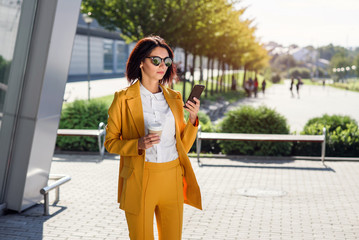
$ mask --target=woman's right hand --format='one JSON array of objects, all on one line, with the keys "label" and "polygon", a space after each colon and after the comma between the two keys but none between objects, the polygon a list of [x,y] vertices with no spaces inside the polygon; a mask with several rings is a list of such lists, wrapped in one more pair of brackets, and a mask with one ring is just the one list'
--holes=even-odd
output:
[{"label": "woman's right hand", "polygon": [[156,134],[152,133],[149,134],[143,137],[139,138],[138,143],[138,150],[145,150],[152,147],[154,144],[158,144],[160,141],[160,136]]}]

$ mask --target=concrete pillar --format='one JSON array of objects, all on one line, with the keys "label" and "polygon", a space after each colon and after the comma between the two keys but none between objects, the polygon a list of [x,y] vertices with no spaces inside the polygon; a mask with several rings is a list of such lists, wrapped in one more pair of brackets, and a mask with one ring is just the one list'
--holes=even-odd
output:
[{"label": "concrete pillar", "polygon": [[[36,9],[29,45],[29,49],[23,77],[22,86],[14,86],[9,80],[9,93],[13,89],[21,88],[21,92],[17,110],[4,111],[4,121],[1,128],[6,127],[6,119],[16,122],[13,133],[11,134],[12,142],[10,151],[7,157],[10,166],[5,183],[5,200],[6,208],[17,211],[21,211],[35,204],[41,200],[42,196],[39,191],[43,187],[47,185],[56,138],[56,134],[59,122],[64,92],[67,79],[70,61],[80,7],[81,0],[37,0]],[[22,8],[22,14],[30,9]],[[5,100],[5,105],[12,105]],[[14,62],[18,55],[14,54]],[[23,23],[20,18],[20,28]],[[17,38],[17,43],[22,40]]]}]

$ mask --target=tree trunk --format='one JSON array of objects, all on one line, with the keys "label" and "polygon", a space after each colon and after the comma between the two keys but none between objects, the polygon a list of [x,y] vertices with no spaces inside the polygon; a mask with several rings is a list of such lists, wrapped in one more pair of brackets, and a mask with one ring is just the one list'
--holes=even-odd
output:
[{"label": "tree trunk", "polygon": [[240,69],[238,69],[238,74],[237,83],[241,82],[240,81]]},{"label": "tree trunk", "polygon": [[218,68],[217,78],[216,89],[216,93],[218,93],[220,81],[220,70],[221,64],[220,60],[218,60],[218,64],[217,68]]},{"label": "tree trunk", "polygon": [[193,90],[194,85],[194,81],[195,81],[194,77],[195,63],[196,56],[197,55],[193,54],[192,64],[192,68],[190,68],[191,73],[192,77],[192,79],[191,84]]},{"label": "tree trunk", "polygon": [[202,83],[203,83],[203,56],[200,56],[200,78],[199,82]]},{"label": "tree trunk", "polygon": [[222,62],[222,72],[221,79],[220,92],[225,91],[225,87],[224,89],[225,86],[224,86],[226,78],[225,80],[225,62]]},{"label": "tree trunk", "polygon": [[234,70],[233,66],[231,66],[230,85],[230,89],[231,91],[235,91],[236,90],[235,87],[235,82],[234,84],[235,80],[235,77]]},{"label": "tree trunk", "polygon": [[247,70],[245,65],[244,67],[244,72],[242,86],[244,89],[246,78],[246,74]]},{"label": "tree trunk", "polygon": [[228,76],[230,76],[229,79],[228,84],[229,82],[228,86],[228,90],[229,92],[232,88],[232,83],[234,80],[233,81],[234,77],[234,70],[233,66],[230,66],[229,70],[230,68],[231,70],[231,74]]},{"label": "tree trunk", "polygon": [[186,75],[187,65],[188,57],[188,53],[189,52],[185,51],[185,58],[184,69],[182,77],[183,85],[183,90],[182,94],[183,102],[187,101],[186,100]]},{"label": "tree trunk", "polygon": [[211,96],[213,95],[214,87],[214,60],[216,59],[213,59],[215,58],[211,59],[211,79],[210,77],[211,81],[211,93],[210,91]]},{"label": "tree trunk", "polygon": [[209,69],[210,62],[210,58],[208,56],[207,61],[207,76],[205,92],[205,97],[209,96],[208,95],[208,89],[209,75],[209,71],[210,67]]}]

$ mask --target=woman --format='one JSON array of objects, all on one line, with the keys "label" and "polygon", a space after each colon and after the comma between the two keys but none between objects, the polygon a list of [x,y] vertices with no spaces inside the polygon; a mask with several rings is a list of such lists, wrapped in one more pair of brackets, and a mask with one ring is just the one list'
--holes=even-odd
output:
[{"label": "woman", "polygon": [[[197,114],[200,106],[200,101],[195,98],[195,103],[187,102],[185,108],[189,113],[189,121],[184,123],[183,105],[181,94],[164,86],[164,84],[170,83],[177,73],[173,63],[173,52],[163,39],[157,36],[150,36],[139,41],[134,48],[128,59],[126,68],[128,81],[132,83],[130,87],[116,93],[112,104],[108,111],[109,115],[105,145],[108,152],[121,155],[118,191],[118,200],[120,207],[125,213],[129,231],[130,239],[153,239],[153,216],[156,216],[159,239],[181,239],[182,230],[183,202],[202,210],[200,190],[187,154],[191,147],[196,137],[198,122]],[[149,127],[154,124],[162,125],[162,136],[148,132]]]}]

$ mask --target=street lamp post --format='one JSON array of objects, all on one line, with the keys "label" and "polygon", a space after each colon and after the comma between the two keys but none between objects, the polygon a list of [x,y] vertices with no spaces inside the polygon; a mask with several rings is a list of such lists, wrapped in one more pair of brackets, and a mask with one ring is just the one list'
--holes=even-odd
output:
[{"label": "street lamp post", "polygon": [[87,72],[88,90],[88,100],[90,100],[90,65],[90,24],[91,24],[93,20],[90,16],[91,16],[91,12],[82,15],[83,19],[87,25],[87,47],[88,51],[87,58]]}]

